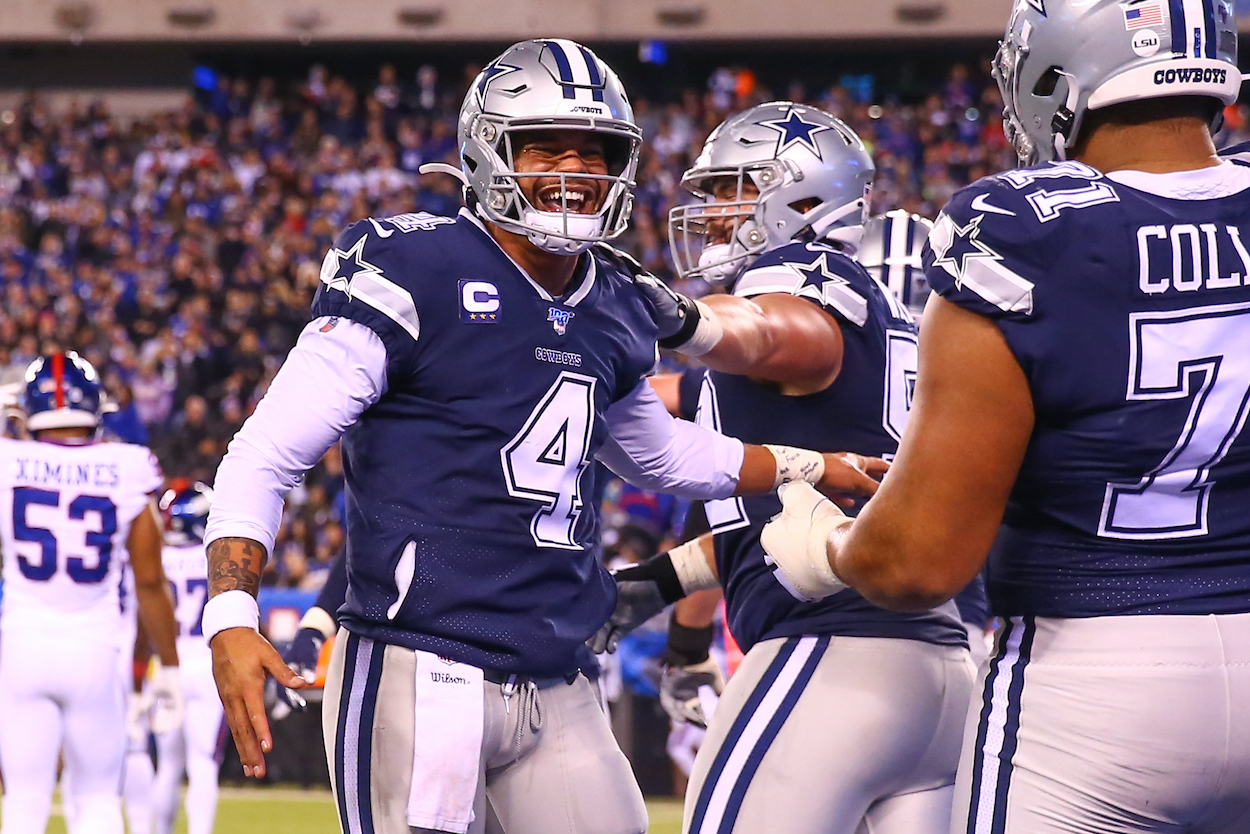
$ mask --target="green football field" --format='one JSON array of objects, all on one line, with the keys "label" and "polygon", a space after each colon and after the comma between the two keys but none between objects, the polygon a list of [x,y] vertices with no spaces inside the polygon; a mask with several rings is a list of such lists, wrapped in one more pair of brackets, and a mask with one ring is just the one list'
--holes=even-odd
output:
[{"label": "green football field", "polygon": [[[221,834],[338,834],[339,830],[331,797],[329,792],[255,788],[240,789],[226,788],[222,790],[215,830]],[[651,823],[649,831],[653,834],[679,834],[682,808],[677,800],[648,801]],[[64,819],[55,812],[48,830],[52,834],[65,834]],[[177,834],[186,834],[185,820],[180,819],[176,830]]]}]

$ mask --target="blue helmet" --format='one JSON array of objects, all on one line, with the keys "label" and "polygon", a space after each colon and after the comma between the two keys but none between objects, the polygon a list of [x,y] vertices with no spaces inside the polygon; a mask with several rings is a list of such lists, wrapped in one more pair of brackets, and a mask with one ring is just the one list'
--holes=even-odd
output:
[{"label": "blue helmet", "polygon": [[203,542],[206,525],[212,500],[212,490],[200,482],[191,483],[186,479],[175,479],[159,500],[159,508],[163,516],[165,529],[164,541],[169,546],[184,546]]},{"label": "blue helmet", "polygon": [[33,432],[57,428],[98,428],[104,399],[99,378],[91,364],[72,351],[54,353],[36,359],[26,370],[24,407],[27,430]]}]

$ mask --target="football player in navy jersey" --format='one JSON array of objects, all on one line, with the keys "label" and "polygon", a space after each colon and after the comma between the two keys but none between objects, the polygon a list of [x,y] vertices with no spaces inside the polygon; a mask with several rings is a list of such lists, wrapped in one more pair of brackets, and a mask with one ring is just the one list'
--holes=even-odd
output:
[{"label": "football player in navy jersey", "polygon": [[982,673],[982,702],[971,716],[957,788],[953,831],[1034,834],[1066,832],[1229,834],[1250,830],[1250,444],[1246,431],[1250,390],[1250,167],[1236,148],[1221,160],[1210,137],[1220,113],[1239,96],[1236,23],[1229,2],[1019,1],[995,62],[1008,131],[1025,167],[982,180],[956,194],[935,223],[924,265],[935,294],[926,308],[914,409],[890,477],[853,524],[834,505],[800,489],[784,488],[784,512],[764,529],[763,544],[793,584],[817,598],[851,585],[877,604],[902,610],[925,609],[949,597],[986,563],[991,605],[1007,622]]},{"label": "football player in navy jersey", "polygon": [[[627,223],[641,135],[616,75],[589,50],[568,40],[518,43],[488,65],[468,91],[459,120],[459,146],[470,205],[455,218],[415,214],[357,222],[343,231],[324,260],[312,320],[219,468],[207,535],[210,591],[201,626],[214,654],[214,672],[246,774],[261,777],[271,741],[261,699],[266,670],[291,689],[305,685],[258,634],[255,593],[280,520],[283,494],[341,437],[346,482],[347,588],[323,703],[327,747],[342,829],[346,832],[498,831],[582,834],[642,832],[646,825],[643,801],[586,674],[597,668],[585,644],[611,613],[616,586],[598,561],[598,508],[587,505],[594,458],[641,486],[708,499],[768,490],[796,476],[835,489],[876,490],[861,461],[797,449],[750,446],[669,416],[644,380],[656,360],[657,316],[672,327],[665,293],[604,244]],[[716,339],[715,323],[681,310],[695,343]],[[707,566],[698,562],[692,575],[678,565],[668,579],[695,588]]]},{"label": "football player in navy jersey", "polygon": [[[638,567],[618,571],[618,608],[599,639],[606,643],[671,601],[652,578],[666,561],[698,553],[724,587],[727,623],[746,656],[716,706],[688,784],[683,830],[689,834],[776,831],[817,834],[944,834],[949,823],[961,734],[974,679],[966,632],[954,605],[909,614],[877,608],[851,589],[818,602],[803,600],[774,569],[759,543],[760,529],[781,507],[775,495],[706,501],[710,533]],[[841,121],[817,109],[786,101],[753,106],[717,127],[683,181],[697,201],[672,210],[671,229],[676,262],[683,275],[729,283],[730,294],[702,298],[700,316],[719,320],[726,335],[700,355],[708,370],[699,395],[697,422],[752,443],[774,442],[887,457],[894,453],[906,419],[916,364],[916,327],[906,307],[852,258],[861,242],[874,165],[860,138]],[[694,595],[678,604],[670,628],[662,701],[675,717],[700,721],[700,688],[719,689],[719,670],[709,658],[713,607]]]}]

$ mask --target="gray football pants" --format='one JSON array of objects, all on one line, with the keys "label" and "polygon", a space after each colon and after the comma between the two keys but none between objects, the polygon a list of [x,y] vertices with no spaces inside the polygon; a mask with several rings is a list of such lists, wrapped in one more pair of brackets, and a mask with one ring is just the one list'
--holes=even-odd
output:
[{"label": "gray football pants", "polygon": [[[501,685],[485,682],[484,732],[474,820],[468,834],[643,834],[647,828],[646,809],[629,764],[616,743],[599,701],[595,685],[580,675],[570,684],[562,682],[542,689],[518,688],[506,706]],[[370,640],[340,629],[328,671],[323,712],[323,730],[343,834],[419,834],[427,830],[408,827],[406,813],[412,777],[414,742],[422,732],[415,724],[416,655],[411,650]],[[345,669],[352,668],[351,680],[345,681]],[[339,710],[345,698],[351,708]]]},{"label": "gray football pants", "polygon": [[956,792],[952,834],[1247,834],[1250,830],[1250,614],[1209,616],[1115,616],[1077,619],[1013,618],[998,632],[994,656],[980,672],[981,697],[970,712]]},{"label": "gray football pants", "polygon": [[975,673],[967,650],[902,639],[809,636],[762,641],[749,651],[721,697],[694,766],[686,796],[683,829],[684,834],[942,834],[948,831],[961,738]]}]

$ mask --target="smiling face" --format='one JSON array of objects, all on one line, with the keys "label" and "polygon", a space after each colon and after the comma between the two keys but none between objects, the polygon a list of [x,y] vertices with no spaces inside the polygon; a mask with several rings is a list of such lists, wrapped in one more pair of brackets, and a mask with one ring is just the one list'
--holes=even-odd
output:
[{"label": "smiling face", "polygon": [[537,130],[520,132],[513,135],[514,169],[517,173],[530,175],[517,178],[520,189],[528,202],[539,211],[558,213],[565,212],[593,215],[602,208],[611,184],[610,180],[578,177],[582,174],[606,176],[610,173],[605,138],[591,131],[573,130]]},{"label": "smiling face", "polygon": [[740,181],[738,177],[717,177],[710,186],[710,198],[705,204],[702,214],[707,223],[707,244],[726,244],[731,241],[741,220],[752,217],[754,213],[754,204],[760,194],[760,190],[750,178],[743,176]]}]

